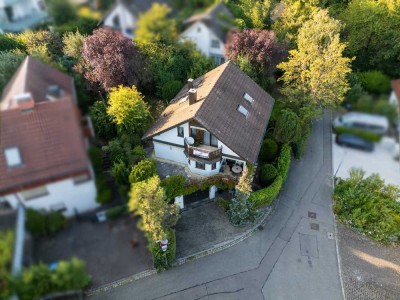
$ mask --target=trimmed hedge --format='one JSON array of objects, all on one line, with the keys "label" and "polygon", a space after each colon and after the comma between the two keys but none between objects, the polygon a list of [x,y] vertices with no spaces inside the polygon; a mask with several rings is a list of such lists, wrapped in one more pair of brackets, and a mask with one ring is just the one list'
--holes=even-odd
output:
[{"label": "trimmed hedge", "polygon": [[266,205],[270,204],[278,195],[282,187],[283,183],[283,179],[279,174],[275,179],[273,183],[268,187],[257,191],[250,194],[249,201],[252,203],[255,208],[259,208]]},{"label": "trimmed hedge", "polygon": [[286,181],[290,166],[291,162],[291,149],[289,145],[290,144],[284,144],[282,147],[278,160],[277,167],[278,173],[282,178],[283,182]]},{"label": "trimmed hedge", "polygon": [[278,174],[278,172],[276,168],[271,164],[266,164],[262,166],[260,172],[260,181],[262,185],[262,186],[266,187],[270,185],[274,180]]},{"label": "trimmed hedge", "polygon": [[277,156],[278,152],[278,146],[276,142],[272,139],[268,139],[268,138],[264,140],[261,147],[259,157],[260,162],[274,162]]},{"label": "trimmed hedge", "polygon": [[352,134],[357,136],[367,141],[372,142],[378,142],[380,141],[382,137],[379,134],[363,130],[359,129],[350,128],[346,127],[336,127],[334,130],[336,134]]}]

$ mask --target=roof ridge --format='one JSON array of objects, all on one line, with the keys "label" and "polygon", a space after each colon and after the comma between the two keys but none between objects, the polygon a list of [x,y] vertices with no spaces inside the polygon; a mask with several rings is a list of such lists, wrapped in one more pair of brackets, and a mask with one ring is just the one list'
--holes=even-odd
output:
[{"label": "roof ridge", "polygon": [[[203,101],[202,99],[202,102],[199,108],[194,115],[193,118],[196,118],[199,112],[202,108],[208,99],[209,97],[213,92],[215,88],[216,84],[220,79],[227,69],[229,65],[233,64],[234,63],[230,60],[223,64],[226,64],[225,68],[223,70],[219,76],[213,83],[212,87],[207,95]],[[207,73],[203,75],[203,76],[207,74],[208,72]]]}]

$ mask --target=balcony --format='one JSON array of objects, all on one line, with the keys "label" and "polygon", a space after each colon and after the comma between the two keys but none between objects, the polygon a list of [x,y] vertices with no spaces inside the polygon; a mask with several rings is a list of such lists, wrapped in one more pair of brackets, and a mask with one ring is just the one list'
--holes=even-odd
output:
[{"label": "balcony", "polygon": [[207,163],[220,161],[222,153],[222,148],[212,147],[214,146],[202,145],[195,146],[189,144],[186,138],[185,139],[185,152],[187,156],[195,159],[196,160],[207,162]]}]

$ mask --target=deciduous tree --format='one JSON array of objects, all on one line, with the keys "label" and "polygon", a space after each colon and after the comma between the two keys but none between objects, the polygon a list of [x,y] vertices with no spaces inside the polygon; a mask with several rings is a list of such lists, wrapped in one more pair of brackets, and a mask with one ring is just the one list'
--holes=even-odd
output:
[{"label": "deciduous tree", "polygon": [[0,54],[0,91],[2,91],[17,69],[23,60],[24,59],[24,55],[12,52],[6,51],[1,51]]},{"label": "deciduous tree", "polygon": [[77,32],[67,32],[67,33],[63,35],[63,53],[73,58],[77,61],[79,61],[81,57],[82,49],[84,40],[86,36],[81,34],[79,31],[75,31]]},{"label": "deciduous tree", "polygon": [[169,44],[173,42],[176,39],[177,35],[176,25],[174,20],[168,18],[168,14],[170,13],[171,9],[166,4],[162,4],[155,2],[149,10],[140,16],[137,22],[136,36],[135,40],[140,43],[144,43],[151,42],[149,43],[157,42]]},{"label": "deciduous tree", "polygon": [[327,10],[319,10],[309,21],[305,22],[299,31],[297,49],[290,51],[289,60],[277,66],[285,72],[281,79],[284,83],[283,93],[289,98],[293,98],[302,100],[306,99],[317,105],[326,106],[331,106],[341,102],[349,87],[346,76],[351,72],[350,65],[351,59],[343,56],[343,52],[346,45],[340,41],[340,35],[341,23],[329,17]]},{"label": "deciduous tree", "polygon": [[134,85],[132,88],[120,86],[119,87],[110,89],[107,112],[111,117],[113,121],[121,131],[132,133],[143,133],[149,123],[150,113],[149,108],[142,95]]},{"label": "deciduous tree", "polygon": [[96,29],[93,34],[85,38],[82,49],[82,62],[77,69],[84,74],[85,78],[94,84],[98,84],[107,91],[119,85],[131,86],[140,83],[147,82],[149,78],[145,68],[146,63],[137,46],[130,40],[108,28]]}]

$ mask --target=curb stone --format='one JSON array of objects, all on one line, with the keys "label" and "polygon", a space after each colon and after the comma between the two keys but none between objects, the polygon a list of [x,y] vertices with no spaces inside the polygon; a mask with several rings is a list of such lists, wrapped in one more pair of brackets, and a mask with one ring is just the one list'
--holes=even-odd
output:
[{"label": "curb stone", "polygon": [[[195,260],[223,251],[237,244],[254,235],[258,231],[263,230],[267,222],[278,206],[280,200],[279,195],[272,203],[261,209],[263,215],[255,225],[250,229],[232,239],[217,244],[212,247],[178,259],[172,264],[172,267],[176,267]],[[92,297],[104,293],[108,291],[138,280],[155,275],[157,273],[156,269],[152,268],[139,273],[134,274],[116,281],[102,285],[102,286],[84,291],[85,297]]]}]

